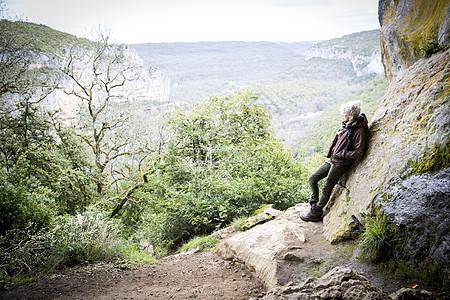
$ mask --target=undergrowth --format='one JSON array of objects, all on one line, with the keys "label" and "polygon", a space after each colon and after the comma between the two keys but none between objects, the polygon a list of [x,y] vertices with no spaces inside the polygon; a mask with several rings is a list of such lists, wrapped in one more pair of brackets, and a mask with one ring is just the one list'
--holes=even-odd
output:
[{"label": "undergrowth", "polygon": [[398,257],[409,238],[405,231],[399,229],[394,223],[388,221],[384,213],[380,213],[375,217],[371,217],[367,218],[364,229],[359,239],[359,246],[362,248],[364,256],[373,262],[379,262],[390,258],[396,256]]},{"label": "undergrowth", "polygon": [[400,278],[414,281],[418,283],[422,286],[432,290],[434,295],[440,299],[442,295],[447,295],[450,290],[449,285],[450,273],[434,259],[421,262],[413,261],[409,255],[405,253],[404,249],[410,237],[406,230],[398,227],[387,219],[384,213],[379,213],[378,215],[367,219],[365,227],[362,232],[359,239],[359,246],[363,252],[363,258],[367,259],[373,263],[379,264],[383,268]]},{"label": "undergrowth", "polygon": [[37,233],[27,230],[10,230],[4,236],[0,236],[0,250],[2,254],[0,258],[0,281],[1,285],[27,282],[46,274],[53,273],[70,266],[92,264],[100,262],[112,264],[120,269],[127,269],[139,264],[156,262],[156,258],[142,250],[139,246],[120,238],[118,224],[113,220],[107,218],[101,213],[89,211],[72,217],[67,216],[58,218],[55,226],[46,228]]},{"label": "undergrowth", "polygon": [[178,252],[182,253],[183,252],[187,252],[195,249],[198,251],[214,248],[217,244],[219,240],[218,238],[210,236],[199,236],[195,237],[188,241],[188,243],[184,244],[179,248]]}]

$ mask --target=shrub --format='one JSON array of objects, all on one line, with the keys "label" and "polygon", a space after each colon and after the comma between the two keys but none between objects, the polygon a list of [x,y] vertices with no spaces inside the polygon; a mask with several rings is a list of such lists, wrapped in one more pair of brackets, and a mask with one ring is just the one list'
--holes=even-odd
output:
[{"label": "shrub", "polygon": [[51,247],[56,265],[72,265],[102,261],[113,261],[121,257],[121,248],[122,244],[118,235],[119,229],[116,223],[108,219],[101,213],[97,213],[93,211],[88,211],[83,214],[79,214],[75,216],[65,216],[61,217],[57,220],[57,224],[51,231],[49,235],[51,242]]},{"label": "shrub", "polygon": [[[167,152],[162,156],[160,170],[149,176],[147,185],[136,197],[135,203],[141,203],[143,208],[138,222],[142,222],[139,232],[134,234],[134,239],[150,240],[158,251],[165,249],[175,250],[178,246],[195,236],[208,234],[231,223],[236,218],[243,215],[248,215],[263,204],[273,204],[279,209],[285,209],[297,203],[306,201],[308,191],[306,177],[302,164],[295,160],[290,152],[285,150],[281,142],[274,138],[268,115],[263,108],[252,103],[253,96],[241,93],[236,96],[222,99],[215,98],[198,106],[190,113],[181,113],[173,115],[168,119],[171,139],[168,143]],[[122,216],[129,220],[130,216],[122,211]]]},{"label": "shrub", "polygon": [[12,179],[11,175],[0,169],[0,235],[4,235],[9,230],[16,229],[23,230],[25,229],[37,231],[41,228],[49,224],[54,213],[51,208],[53,204],[53,199],[47,196],[48,191],[40,185],[38,181],[32,178],[17,180]]},{"label": "shrub", "polygon": [[374,218],[369,217],[366,221],[365,227],[359,239],[359,246],[362,248],[364,255],[374,262],[385,260],[387,260],[400,253],[404,246],[408,238],[406,234],[400,230],[396,225],[388,221],[384,213],[380,213]]},{"label": "shrub", "polygon": [[48,240],[46,235],[42,233],[36,233],[32,231],[24,229],[13,229],[8,231],[2,236],[0,236],[0,251],[3,255],[0,255],[0,273],[1,277],[6,278],[19,275],[28,274],[35,274],[42,270],[44,266],[47,266],[48,259],[51,255],[51,250],[48,246]]},{"label": "shrub", "polygon": [[436,53],[440,52],[441,51],[445,51],[449,48],[438,44],[440,43],[435,40],[429,40],[428,44],[421,48],[420,49],[424,55],[424,56],[428,58],[429,57]]},{"label": "shrub", "polygon": [[103,262],[110,262],[122,268],[142,263],[152,263],[156,261],[154,257],[143,251],[139,245],[122,239],[119,234],[120,225],[117,221],[108,218],[103,214],[91,210],[75,216],[61,216],[57,218],[53,227],[44,228],[38,232],[15,229],[7,231],[5,235],[0,237],[0,276],[4,279],[13,278],[19,275],[27,277],[44,272],[51,272],[55,270],[81,264]]},{"label": "shrub", "polygon": [[178,252],[187,252],[194,249],[201,250],[213,248],[215,246],[216,246],[219,240],[218,238],[209,236],[200,236],[192,238],[188,243],[187,243],[183,245],[179,248]]}]

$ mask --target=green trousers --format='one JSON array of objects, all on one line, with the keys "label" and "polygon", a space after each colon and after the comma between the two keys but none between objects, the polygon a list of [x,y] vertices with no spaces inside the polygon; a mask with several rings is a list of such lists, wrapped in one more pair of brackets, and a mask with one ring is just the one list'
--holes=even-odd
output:
[{"label": "green trousers", "polygon": [[[317,207],[322,208],[326,205],[330,197],[332,191],[334,187],[342,176],[351,166],[335,166],[329,162],[325,162],[310,176],[309,181],[310,186],[312,193],[310,203],[316,203]],[[323,187],[321,195],[319,199],[319,191],[318,182],[325,177],[327,177],[324,187]]]}]

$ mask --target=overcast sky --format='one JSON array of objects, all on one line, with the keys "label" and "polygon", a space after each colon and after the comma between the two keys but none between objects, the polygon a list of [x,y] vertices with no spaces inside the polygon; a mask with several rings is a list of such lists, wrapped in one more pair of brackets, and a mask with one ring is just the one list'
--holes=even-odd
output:
[{"label": "overcast sky", "polygon": [[346,34],[379,28],[377,13],[378,0],[119,0],[3,0],[9,15],[16,15],[31,22],[43,24],[55,29],[82,37],[92,38],[91,31],[100,25],[110,30],[114,42],[124,43],[217,41],[300,41],[323,40],[340,37]]}]

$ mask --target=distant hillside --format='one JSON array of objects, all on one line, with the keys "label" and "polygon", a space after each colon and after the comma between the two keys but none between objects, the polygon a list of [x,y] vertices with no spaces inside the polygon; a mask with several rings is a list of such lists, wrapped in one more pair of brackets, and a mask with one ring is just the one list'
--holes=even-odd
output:
[{"label": "distant hillside", "polygon": [[[137,110],[158,115],[173,108],[189,109],[192,103],[213,96],[224,96],[243,89],[249,89],[259,97],[259,103],[268,109],[278,137],[284,139],[286,145],[298,151],[306,147],[298,144],[314,131],[314,125],[321,119],[324,112],[335,109],[337,104],[358,97],[364,101],[364,89],[368,86],[377,86],[376,96],[381,93],[384,85],[376,84],[369,84],[382,70],[380,59],[379,30],[373,30],[349,35],[328,41],[287,43],[263,42],[212,42],[190,43],[154,43],[129,45],[127,54],[136,66],[142,69],[142,73],[138,80],[132,83],[132,89],[139,89],[139,93],[134,95],[134,102],[129,104]],[[15,30],[18,38],[27,40],[36,55],[36,66],[47,66],[58,68],[51,59],[56,50],[75,43],[87,49],[93,46],[93,42],[40,25],[26,22],[11,22],[3,20],[1,28],[5,30]],[[52,108],[62,108],[68,116],[74,114],[76,104],[68,100],[62,90],[57,90],[46,99]]]},{"label": "distant hillside", "polygon": [[171,81],[171,99],[175,101],[191,102],[246,87],[250,82],[272,77],[281,72],[304,60],[307,49],[315,42],[289,43],[257,42],[201,42],[199,43],[153,43],[132,45],[147,65],[158,69],[169,77]]},{"label": "distant hillside", "polygon": [[11,32],[14,32],[17,41],[27,41],[27,45],[32,51],[49,54],[54,54],[56,50],[73,43],[79,44],[80,46],[89,47],[92,42],[83,38],[78,38],[73,35],[55,30],[47,26],[28,22],[18,21],[14,22],[3,19],[0,22],[0,35],[3,30]]},{"label": "distant hillside", "polygon": [[313,125],[317,122],[324,111],[335,109],[335,105],[360,95],[368,83],[379,74],[383,73],[379,41],[379,29],[352,34],[331,41],[288,43],[260,42],[213,42],[191,43],[153,43],[132,45],[147,66],[156,68],[170,78],[170,100],[187,109],[193,101],[201,100],[209,97],[229,94],[241,89],[249,89],[259,97],[259,103],[267,108],[272,117],[272,123],[279,137],[285,140],[287,146],[297,149],[305,149],[296,145],[313,130]]}]

